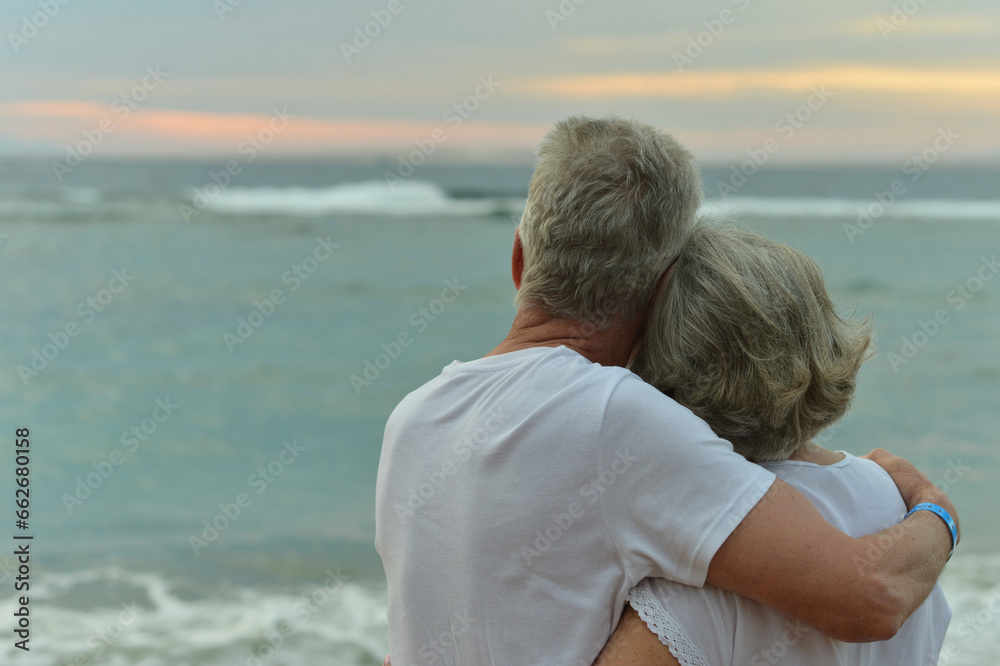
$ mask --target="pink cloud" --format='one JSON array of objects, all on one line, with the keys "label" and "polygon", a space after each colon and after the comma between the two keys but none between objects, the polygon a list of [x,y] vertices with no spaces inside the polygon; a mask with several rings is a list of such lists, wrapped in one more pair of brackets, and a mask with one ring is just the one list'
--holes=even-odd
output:
[{"label": "pink cloud", "polygon": [[163,153],[226,154],[235,152],[239,144],[253,137],[272,145],[274,153],[313,153],[378,149],[401,150],[413,147],[416,140],[427,140],[436,132],[450,146],[474,147],[533,148],[549,128],[536,124],[488,122],[469,120],[456,127],[454,123],[398,120],[336,119],[292,116],[287,123],[275,121],[276,114],[236,114],[102,106],[91,102],[72,100],[53,101],[29,100],[0,105],[0,133],[22,140],[28,138],[51,145],[72,144],[84,139],[84,132],[105,131],[107,154]]}]

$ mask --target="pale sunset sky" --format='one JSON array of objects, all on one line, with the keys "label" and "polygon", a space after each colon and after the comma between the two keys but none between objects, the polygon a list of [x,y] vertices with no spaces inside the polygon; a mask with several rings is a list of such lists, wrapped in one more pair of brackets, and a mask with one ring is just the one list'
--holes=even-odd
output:
[{"label": "pale sunset sky", "polygon": [[[227,157],[244,141],[276,126],[268,157],[389,155],[433,144],[436,159],[524,160],[554,121],[569,115],[618,113],[644,120],[675,134],[706,164],[733,161],[773,139],[773,163],[896,162],[930,147],[943,130],[957,137],[947,156],[949,162],[1000,161],[1000,4],[993,0],[716,0],[685,3],[648,0],[507,0],[500,2],[409,0],[179,0],[152,2],[113,0],[5,0],[0,7],[3,44],[0,48],[0,156],[64,156],[68,147],[90,136],[99,156]],[[275,123],[275,108],[291,119]]]}]

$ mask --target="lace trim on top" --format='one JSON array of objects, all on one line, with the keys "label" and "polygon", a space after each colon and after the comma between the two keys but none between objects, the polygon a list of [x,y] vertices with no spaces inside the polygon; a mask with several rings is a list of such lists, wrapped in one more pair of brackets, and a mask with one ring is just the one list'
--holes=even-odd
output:
[{"label": "lace trim on top", "polygon": [[629,592],[627,600],[636,611],[651,631],[657,635],[661,643],[665,645],[682,666],[711,666],[701,650],[693,644],[673,617],[645,585],[640,584]]}]

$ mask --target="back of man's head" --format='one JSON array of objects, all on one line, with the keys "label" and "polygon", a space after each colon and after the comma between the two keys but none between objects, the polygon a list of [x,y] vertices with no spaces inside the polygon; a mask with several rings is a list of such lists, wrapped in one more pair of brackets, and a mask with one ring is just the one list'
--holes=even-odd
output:
[{"label": "back of man's head", "polygon": [[649,125],[617,117],[597,118],[574,116],[558,123],[541,143],[537,168],[531,180],[527,205],[519,227],[524,253],[524,267],[517,305],[539,307],[551,316],[588,322],[600,329],[633,318],[643,311],[656,287],[657,279],[679,252],[687,233],[693,224],[703,195],[700,176],[691,154],[671,137]]}]

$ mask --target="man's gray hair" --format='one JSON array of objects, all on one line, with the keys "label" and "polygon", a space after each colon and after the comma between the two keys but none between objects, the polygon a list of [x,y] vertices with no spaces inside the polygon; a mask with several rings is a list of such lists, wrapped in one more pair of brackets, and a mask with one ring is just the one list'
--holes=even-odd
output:
[{"label": "man's gray hair", "polygon": [[524,254],[524,267],[516,304],[537,306],[552,316],[590,323],[600,330],[643,313],[663,272],[679,252],[685,236],[695,220],[702,197],[701,177],[691,154],[672,137],[647,124],[616,117],[594,118],[574,116],[556,124],[540,145],[537,167],[531,180],[526,207],[519,228]]},{"label": "man's gray hair", "polygon": [[643,339],[631,366],[634,372],[706,421],[719,436],[729,440],[737,452],[756,462],[786,459],[793,451],[844,415],[854,394],[857,373],[862,363],[870,357],[871,323],[839,316],[827,292],[821,272],[814,261],[799,251],[750,232],[702,222],[691,233],[652,310]]}]

